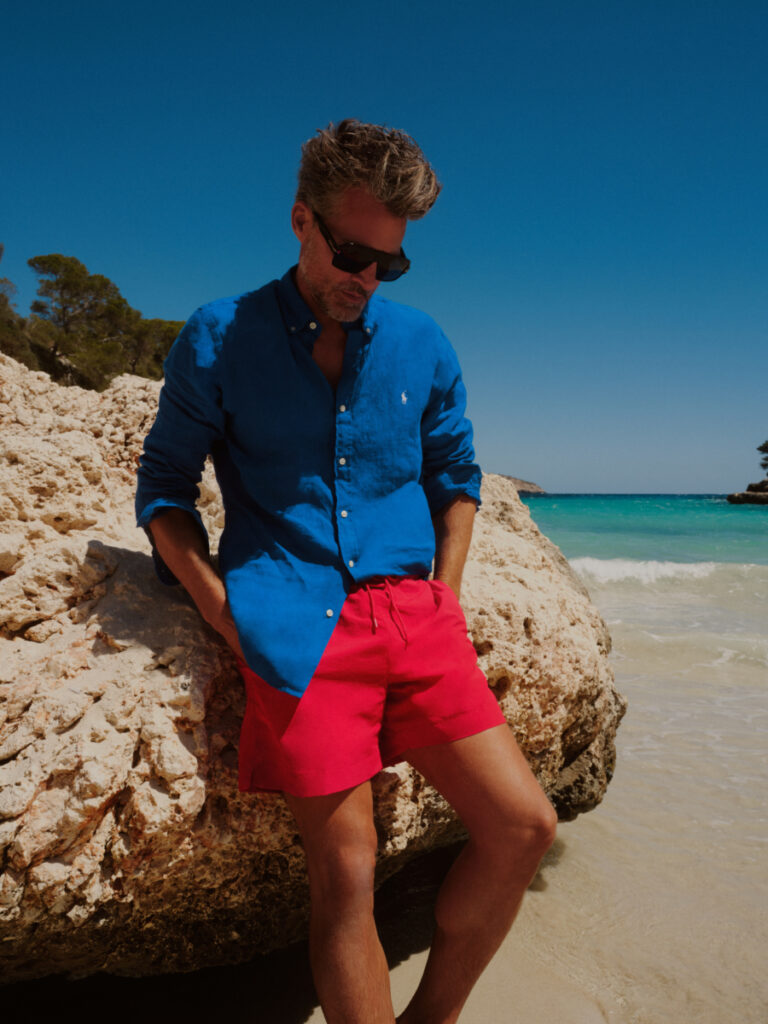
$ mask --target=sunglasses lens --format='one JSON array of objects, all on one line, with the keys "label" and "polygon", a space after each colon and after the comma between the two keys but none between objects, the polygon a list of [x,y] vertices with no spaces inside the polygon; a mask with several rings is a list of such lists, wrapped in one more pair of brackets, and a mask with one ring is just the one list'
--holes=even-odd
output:
[{"label": "sunglasses lens", "polygon": [[376,278],[380,281],[394,281],[404,274],[410,266],[410,262],[402,252],[398,255],[388,255],[351,242],[341,246],[337,255],[333,262],[336,267],[351,273],[359,273],[372,263],[376,262]]},{"label": "sunglasses lens", "polygon": [[376,263],[376,278],[380,281],[394,281],[409,269],[410,262],[402,252],[398,255],[388,255],[353,242],[343,244],[336,249],[332,258],[332,265],[345,272],[355,274],[361,273],[372,263]]},{"label": "sunglasses lens", "polygon": [[322,218],[315,211],[313,215],[321,232],[333,254],[332,265],[346,273],[360,274],[372,263],[376,263],[376,278],[380,281],[395,281],[410,268],[410,262],[401,249],[399,255],[390,255],[354,242],[346,242],[337,246]]},{"label": "sunglasses lens", "polygon": [[363,255],[360,251],[360,247],[355,247],[355,256],[349,255],[343,245],[338,252],[334,254],[332,261],[332,265],[345,272],[355,274],[363,272],[374,260],[361,258]]},{"label": "sunglasses lens", "polygon": [[392,258],[386,265],[381,262],[377,262],[377,267],[376,276],[379,281],[394,281],[404,274],[410,265],[409,261],[404,257],[398,256]]}]

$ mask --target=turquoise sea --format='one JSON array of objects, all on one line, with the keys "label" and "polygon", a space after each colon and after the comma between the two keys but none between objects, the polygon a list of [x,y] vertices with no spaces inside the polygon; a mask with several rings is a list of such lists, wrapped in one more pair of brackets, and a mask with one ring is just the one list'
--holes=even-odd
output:
[{"label": "turquoise sea", "polygon": [[568,558],[630,559],[643,561],[714,562],[768,564],[768,506],[731,506],[723,495],[652,495],[565,494],[560,495],[522,496],[539,528],[557,544]]},{"label": "turquoise sea", "polygon": [[[628,699],[628,712],[617,733],[617,771],[600,808],[562,828],[566,854],[549,879],[548,901],[541,900],[541,920],[529,935],[546,934],[545,914],[560,916],[568,925],[559,947],[542,950],[553,966],[569,964],[570,976],[597,997],[606,1020],[620,1024],[764,1024],[768,995],[765,961],[768,956],[768,719],[768,506],[731,506],[721,495],[548,495],[522,497],[538,527],[563,551],[610,628],[616,686]],[[579,936],[570,956],[561,945],[573,932]]]},{"label": "turquoise sea", "polygon": [[631,674],[668,683],[674,678],[694,678],[730,687],[748,684],[768,688],[768,506],[732,506],[720,495],[549,495],[524,498],[536,524],[566,555],[611,629],[617,675]]}]

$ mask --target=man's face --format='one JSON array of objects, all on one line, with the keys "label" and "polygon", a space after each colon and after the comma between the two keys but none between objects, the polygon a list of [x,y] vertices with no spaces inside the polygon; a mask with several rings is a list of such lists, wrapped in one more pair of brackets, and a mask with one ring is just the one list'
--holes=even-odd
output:
[{"label": "man's face", "polygon": [[[318,316],[338,321],[353,321],[359,317],[367,301],[380,283],[376,278],[376,264],[371,264],[359,273],[348,273],[332,266],[333,254],[309,208],[303,202],[296,202],[292,212],[292,226],[301,243],[297,276],[300,291],[310,307]],[[337,200],[332,210],[323,220],[337,245],[350,241],[393,254],[400,252],[407,224],[406,219],[395,216],[380,202],[363,189],[353,188],[344,192]]]}]

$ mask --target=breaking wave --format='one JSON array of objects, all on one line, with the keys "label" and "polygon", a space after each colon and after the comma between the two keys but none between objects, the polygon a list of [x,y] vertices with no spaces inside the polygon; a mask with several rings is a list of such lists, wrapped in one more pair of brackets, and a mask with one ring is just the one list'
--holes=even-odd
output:
[{"label": "breaking wave", "polygon": [[652,584],[660,580],[678,579],[702,579],[723,568],[723,563],[710,562],[690,563],[682,563],[667,561],[644,561],[625,559],[600,559],[592,557],[573,558],[570,563],[575,572],[587,582],[607,583],[620,582],[626,580],[636,581],[645,584]]}]

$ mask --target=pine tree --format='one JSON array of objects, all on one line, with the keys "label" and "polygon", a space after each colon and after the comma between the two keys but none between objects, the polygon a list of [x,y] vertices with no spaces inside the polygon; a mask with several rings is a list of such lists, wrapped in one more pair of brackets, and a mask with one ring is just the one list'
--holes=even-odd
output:
[{"label": "pine tree", "polygon": [[49,254],[31,258],[27,263],[42,278],[38,287],[39,299],[32,303],[33,320],[30,330],[35,342],[49,349],[53,364],[50,371],[56,379],[102,390],[113,377],[127,369],[128,362],[124,348],[137,328],[142,315],[130,307],[115,284],[103,275],[90,273],[78,259],[58,254]]}]

